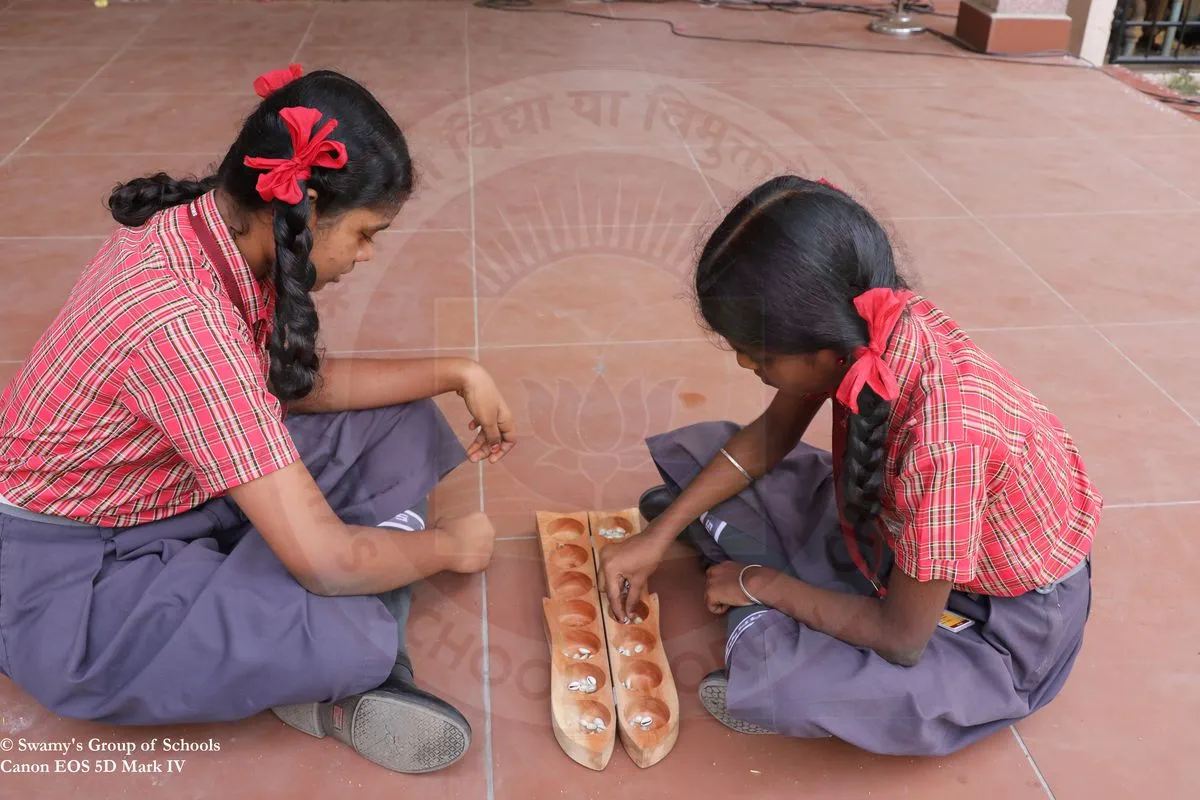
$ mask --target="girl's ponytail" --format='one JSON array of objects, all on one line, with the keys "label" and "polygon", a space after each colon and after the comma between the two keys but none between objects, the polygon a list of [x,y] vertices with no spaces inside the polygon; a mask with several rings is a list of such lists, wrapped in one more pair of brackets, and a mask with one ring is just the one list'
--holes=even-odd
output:
[{"label": "girl's ponytail", "polygon": [[150,176],[131,180],[116,187],[106,203],[115,221],[128,227],[140,227],[156,214],[169,208],[188,203],[216,188],[220,183],[216,175],[197,180],[177,180],[162,172]]}]

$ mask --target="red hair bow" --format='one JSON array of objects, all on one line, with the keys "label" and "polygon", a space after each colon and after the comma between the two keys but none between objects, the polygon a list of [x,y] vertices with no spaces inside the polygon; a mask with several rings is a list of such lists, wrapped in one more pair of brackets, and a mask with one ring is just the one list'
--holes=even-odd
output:
[{"label": "red hair bow", "polygon": [[252,169],[267,170],[266,174],[259,176],[256,187],[261,197],[268,202],[276,199],[295,206],[304,197],[300,183],[309,179],[312,167],[340,169],[347,163],[347,152],[344,144],[327,138],[338,125],[337,119],[331,119],[314,134],[313,129],[321,119],[322,113],[316,109],[301,107],[291,107],[281,110],[280,114],[291,134],[294,155],[287,159],[246,156],[244,164]]},{"label": "red hair bow", "polygon": [[266,98],[284,86],[300,77],[304,73],[300,64],[290,64],[287,68],[270,71],[256,78],[253,85],[256,93],[260,98]]},{"label": "red hair bow", "polygon": [[890,337],[912,293],[900,292],[887,288],[876,288],[863,293],[854,299],[854,305],[868,325],[869,338],[867,346],[858,348],[854,353],[855,361],[846,374],[836,393],[837,400],[857,414],[859,410],[858,397],[864,386],[870,386],[884,401],[893,401],[899,394],[899,387],[894,374],[882,357]]},{"label": "red hair bow", "polygon": [[839,192],[846,193],[842,189],[831,182],[824,178],[820,178],[817,182],[820,184]]}]

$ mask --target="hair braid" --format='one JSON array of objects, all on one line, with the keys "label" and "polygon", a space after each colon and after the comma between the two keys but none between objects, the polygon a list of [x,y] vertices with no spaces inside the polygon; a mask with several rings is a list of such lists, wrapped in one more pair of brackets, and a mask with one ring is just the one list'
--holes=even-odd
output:
[{"label": "hair braid", "polygon": [[270,377],[273,391],[281,401],[286,402],[304,397],[312,391],[319,368],[319,358],[316,345],[319,326],[318,316],[310,293],[316,281],[316,271],[310,259],[313,237],[309,226],[309,202],[306,195],[297,205],[275,201],[274,228],[276,251],[274,274],[276,301],[274,327],[269,347],[271,356]]},{"label": "hair braid", "polygon": [[881,492],[884,478],[889,415],[892,405],[882,399],[868,386],[863,388],[858,398],[860,412],[849,415],[842,471],[843,475],[843,503],[846,520],[859,532],[860,541],[865,540],[866,526],[878,518],[882,509]]},{"label": "hair braid", "polygon": [[197,180],[177,180],[162,172],[150,176],[134,179],[118,185],[110,194],[107,205],[115,222],[130,227],[141,227],[154,215],[166,209],[191,202],[217,187],[220,182],[216,175]]}]

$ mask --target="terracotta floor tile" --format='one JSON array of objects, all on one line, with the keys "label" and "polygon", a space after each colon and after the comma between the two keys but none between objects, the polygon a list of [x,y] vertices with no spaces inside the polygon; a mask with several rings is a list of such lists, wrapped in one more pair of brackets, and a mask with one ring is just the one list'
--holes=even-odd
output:
[{"label": "terracotta floor tile", "polygon": [[208,173],[218,157],[197,155],[183,156],[167,155],[125,156],[115,159],[108,155],[97,154],[80,156],[17,156],[0,169],[0,206],[7,210],[0,218],[0,236],[49,236],[108,235],[116,226],[105,205],[112,188],[118,183],[161,170],[178,177]]},{"label": "terracotta floor tile", "polygon": [[695,322],[695,310],[687,299],[700,231],[690,226],[591,227],[478,232],[475,262],[479,277],[479,328],[482,347],[554,343],[615,342],[695,338],[702,335]]},{"label": "terracotta floor tile", "polygon": [[322,322],[322,338],[329,351],[361,351],[418,348],[473,347],[474,333],[470,238],[466,232],[432,232],[396,233],[384,232],[376,238],[376,258],[357,266],[354,272],[316,295]]},{"label": "terracotta floor tile", "polygon": [[17,361],[0,361],[0,393],[3,393],[3,389],[11,381],[22,364]]},{"label": "terracotta floor tile", "polygon": [[401,97],[406,93],[444,90],[465,98],[467,90],[467,66],[465,48],[455,46],[450,42],[436,41],[409,48],[393,48],[385,50],[369,50],[351,49],[344,46],[319,46],[307,45],[301,48],[297,60],[309,72],[325,69],[337,70],[359,82],[375,93],[388,92]]},{"label": "terracotta floor tile", "polygon": [[803,143],[816,144],[836,144],[883,140],[884,134],[839,91],[829,86],[817,85],[802,87],[803,102],[796,102],[796,86],[765,83],[748,80],[709,85],[691,81],[654,81],[649,97],[657,102],[653,112],[658,120],[675,125],[689,145],[697,150],[714,149],[725,143],[754,140],[776,145]]},{"label": "terracotta floor tile", "polygon": [[935,44],[914,42],[891,41],[890,48],[905,51],[900,53],[848,51],[833,49],[816,49],[805,52],[805,56],[821,76],[835,86],[842,88],[890,87],[907,88],[975,87],[981,89],[1000,84],[1000,79],[981,67],[980,63],[959,57],[958,51]]},{"label": "terracotta floor tile", "polygon": [[611,44],[624,41],[628,30],[637,26],[608,18],[600,0],[580,3],[575,0],[544,0],[537,4],[539,9],[578,10],[590,15],[597,12],[605,18],[557,13],[525,13],[478,7],[472,2],[467,3],[467,30],[472,48],[506,42],[517,44],[528,42],[532,47],[545,48],[560,44],[571,44],[603,41]]},{"label": "terracotta floor tile", "polygon": [[49,11],[35,10],[10,11],[5,14],[4,23],[0,28],[0,47],[110,48],[115,49],[128,44],[148,24],[154,21],[163,12],[159,9],[114,6],[106,9],[97,9],[88,7]]},{"label": "terracotta floor tile", "polygon": [[987,73],[1008,84],[1026,87],[1033,86],[1069,86],[1074,85],[1085,86],[1097,83],[1100,79],[1113,80],[1097,70],[1081,64],[1072,57],[1050,57],[1046,58],[1011,60],[998,59],[976,62],[977,66]]},{"label": "terracotta floor tile", "polygon": [[1017,91],[1000,86],[990,87],[985,93],[975,86],[948,86],[911,88],[844,88],[845,95],[891,138],[929,140],[960,137],[981,137],[994,138],[1071,136],[1077,134],[1076,126],[1049,109],[1042,108]]},{"label": "terracotta floor tile", "polygon": [[[421,180],[377,258],[321,299],[326,343],[390,357],[473,356],[477,306],[482,357],[517,417],[519,445],[501,465],[461,465],[434,490],[433,518],[486,508],[503,537],[533,533],[533,510],[630,506],[657,477],[644,448],[644,436],[701,419],[751,420],[771,395],[701,332],[686,298],[696,248],[724,209],[765,177],[787,171],[840,184],[886,222],[924,289],[1063,419],[1110,504],[1097,539],[1096,610],[1078,668],[1060,699],[1019,727],[1056,797],[1184,796],[1200,777],[1186,751],[1196,631],[1180,600],[1195,569],[1196,506],[1112,508],[1116,505],[1200,500],[1191,466],[1200,456],[1200,428],[1164,392],[1198,417],[1200,391],[1188,345],[1200,334],[1195,252],[1200,193],[1194,155],[1200,128],[1093,71],[976,60],[930,35],[899,40],[870,33],[865,15],[704,8],[692,3],[644,4],[538,0],[538,8],[674,21],[683,34],[786,40],[851,49],[712,42],[673,37],[662,23],[483,9],[466,0],[319,3],[150,0],[95,9],[81,0],[19,0],[0,15],[0,76],[31,99],[0,104],[0,159],[33,129],[43,106],[77,91],[75,119],[56,119],[0,170],[0,320],[0,387],[9,379],[113,224],[103,203],[115,182],[161,170],[182,176],[208,171],[254,104],[253,77],[296,58],[307,70],[334,65],[371,88],[404,128]],[[6,775],[0,793],[40,800],[75,795],[261,798],[345,794],[463,798],[497,797],[652,797],[674,790],[695,797],[993,797],[1038,800],[1046,795],[1014,737],[1005,732],[951,759],[877,759],[836,743],[736,736],[705,715],[694,692],[701,677],[720,664],[724,625],[700,606],[702,575],[691,552],[677,545],[651,583],[664,600],[663,634],[681,695],[683,728],[674,753],[654,770],[640,771],[619,751],[603,775],[567,760],[549,732],[547,650],[540,614],[543,579],[535,541],[504,539],[486,579],[445,575],[421,586],[410,632],[419,679],[465,711],[476,731],[471,754],[447,773],[408,778],[374,767],[335,743],[297,735],[267,713],[237,724],[132,731],[58,719],[0,678],[0,735],[39,740],[213,738],[221,752],[187,754],[183,775]],[[493,764],[485,763],[483,587],[486,581]],[[472,439],[463,400],[452,394],[436,399],[461,443]],[[829,446],[829,408],[809,427],[808,442]],[[1081,326],[1041,277],[1100,332]],[[953,31],[954,19],[926,18],[937,30]]]},{"label": "terracotta floor tile", "polygon": [[466,152],[425,147],[427,126],[417,125],[411,134],[406,132],[417,173],[417,185],[413,197],[406,202],[392,226],[393,230],[469,230],[471,219],[471,191],[470,170]]},{"label": "terracotta floor tile", "polygon": [[[1192,136],[1174,136],[1170,137],[1142,137],[1121,139],[1118,145],[1126,155],[1178,189],[1186,193],[1195,200],[1200,201],[1200,161],[1190,156],[1196,148],[1196,139]],[[1200,128],[1192,121],[1194,127]]]},{"label": "terracotta floor tile", "polygon": [[524,231],[533,227],[618,227],[626,230],[636,227],[668,225],[690,225],[709,221],[716,211],[712,196],[682,144],[669,147],[616,151],[582,148],[574,152],[548,152],[531,150],[474,151],[475,221],[481,231],[505,230]]},{"label": "terracotta floor tile", "polygon": [[67,99],[66,95],[32,94],[0,94],[0,152],[6,155],[22,144],[27,138],[42,126]]},{"label": "terracotta floor tile", "polygon": [[[918,54],[934,53],[943,54],[957,61],[963,60],[966,52],[930,35],[922,35],[905,38],[882,36],[869,30],[870,17],[862,14],[838,13],[807,13],[801,8],[798,13],[788,13],[785,8],[782,13],[773,13],[760,17],[771,39],[793,42],[832,46],[837,49],[807,46],[796,47],[798,51],[814,59],[823,55],[837,55],[852,59],[866,59],[877,56],[899,53],[894,59],[906,64]],[[928,27],[944,31],[953,31],[954,21],[927,16],[923,16],[920,21]],[[894,67],[889,71],[900,71]]]},{"label": "terracotta floor tile", "polygon": [[639,771],[618,744],[605,772],[593,772],[569,760],[555,741],[549,727],[549,670],[541,601],[545,579],[536,541],[501,542],[488,582],[496,798],[554,797],[567,787],[578,796],[607,796],[617,793],[646,798],[669,792],[699,797],[752,796],[766,798],[867,796],[901,784],[920,797],[960,798],[965,785],[977,783],[998,797],[1038,799],[1045,795],[1014,738],[1006,732],[950,758],[925,760],[873,757],[836,742],[741,736],[729,731],[703,712],[695,691],[701,677],[721,664],[724,625],[701,606],[703,578],[693,554],[678,545],[651,580],[651,589],[659,593],[663,611],[663,645],[671,662],[680,699],[680,736],[672,752],[655,767]]},{"label": "terracotta floor tile", "polygon": [[825,178],[849,193],[880,218],[905,217],[965,217],[967,212],[916,164],[906,157],[898,144],[890,142],[847,142],[834,145],[758,145],[750,147],[727,142],[716,148],[694,148],[693,153],[719,199],[721,208],[729,208],[762,181],[783,174],[792,174],[814,180]]},{"label": "terracotta floor tile", "polygon": [[746,42],[688,40],[673,36],[668,32],[651,29],[630,32],[632,45],[644,69],[654,81],[681,79],[704,83],[720,83],[730,81],[761,81],[789,85],[811,83],[819,77],[814,67],[798,49],[765,46]]},{"label": "terracotta floor tile", "polygon": [[422,46],[429,41],[444,42],[449,49],[464,46],[465,36],[466,13],[452,4],[439,4],[398,3],[380,7],[364,3],[321,4],[306,43],[315,46],[349,47],[361,50],[378,50],[393,51]]},{"label": "terracotta floor tile", "polygon": [[[221,5],[219,13],[214,13],[214,7],[206,4],[169,6],[135,42],[135,47],[224,47],[235,48],[244,53],[252,53],[265,43],[268,48],[294,49],[299,46],[314,19],[314,8],[306,4],[282,4],[270,6],[257,3],[236,3]],[[288,66],[285,61],[275,64],[273,69]]]},{"label": "terracotta floor tile", "polygon": [[1154,381],[1196,418],[1200,420],[1200,354],[1189,343],[1200,341],[1200,321],[1189,323],[1102,326],[1100,331]]},{"label": "terracotta floor tile", "polygon": [[1095,323],[1118,322],[1157,322],[1200,317],[1200,277],[1196,269],[1196,249],[1200,242],[1200,212],[1170,213],[1023,219],[989,219],[985,223],[1088,319]]},{"label": "terracotta floor tile", "polygon": [[[779,17],[761,8],[729,7],[735,13],[723,13],[716,8],[687,3],[657,3],[637,4],[629,3],[614,11],[614,17],[643,22],[621,21],[616,22],[627,30],[634,42],[641,36],[659,38],[672,36],[669,27],[661,22],[644,20],[670,20],[679,32],[686,35],[721,36],[741,39],[760,38],[771,32],[770,23],[776,23]],[[704,40],[691,40],[681,37],[674,37],[679,45],[704,44]]]},{"label": "terracotta floor tile", "polygon": [[469,140],[476,149],[487,151],[512,149],[551,152],[569,152],[581,149],[664,147],[678,144],[680,139],[673,126],[650,118],[648,111],[651,98],[639,72],[631,70],[583,68],[571,69],[519,80],[508,84],[471,90],[471,127],[462,126],[456,138],[464,144]]},{"label": "terracotta floor tile", "polygon": [[0,361],[24,360],[37,340],[53,321],[85,266],[93,259],[103,240],[97,239],[0,239],[0,276],[6,289],[0,296],[0,315],[6,335],[0,340]]},{"label": "terracotta floor tile", "polygon": [[768,398],[767,391],[750,372],[737,368],[732,355],[703,340],[691,342],[486,349],[480,360],[491,373],[512,409],[520,443],[502,463],[484,472],[485,505],[502,535],[528,534],[532,509],[558,510],[577,508],[630,507],[645,488],[659,482],[643,443],[649,435],[702,420],[731,419],[747,424],[762,411]]},{"label": "terracotta floor tile", "polygon": [[1200,688],[1195,679],[1200,622],[1187,600],[1200,559],[1194,531],[1200,522],[1200,505],[1163,508],[1110,509],[1106,513],[1095,543],[1093,608],[1080,657],[1063,693],[1046,709],[1018,726],[1030,750],[1057,797],[1121,798],[1139,796],[1186,798],[1200,779],[1200,764],[1181,742],[1194,723],[1194,710],[1200,706]]},{"label": "terracotta floor tile", "polygon": [[619,25],[596,20],[546,16],[535,20],[533,15],[526,15],[523,26],[514,33],[501,32],[511,25],[489,34],[472,25],[469,66],[472,89],[476,90],[523,79],[541,77],[552,78],[562,72],[581,69],[636,69],[641,65],[630,46],[626,30]]},{"label": "terracotta floor tile", "polygon": [[1169,135],[1190,136],[1194,147],[1200,134],[1200,127],[1186,115],[1100,72],[1090,72],[1088,81],[1048,81],[1023,87],[1024,93],[1036,104],[1074,123],[1085,134],[1104,136],[1138,136]]},{"label": "terracotta floor tile", "polygon": [[[466,93],[435,87],[397,90],[392,88],[373,89],[373,94],[387,110],[401,128],[413,157],[419,164],[432,152],[453,147],[456,141],[454,132],[448,129],[450,121],[468,113],[468,99]],[[462,157],[465,165],[465,148]],[[380,86],[388,87],[386,82]]]},{"label": "terracotta floor tile", "polygon": [[1131,366],[1128,361],[1096,332],[1085,328],[1065,328],[1056,330],[975,332],[972,337],[1032,392],[1056,415],[1076,442],[1090,475],[1109,504],[1164,502],[1200,499],[1196,475],[1188,466],[1200,458],[1200,427]]},{"label": "terracotta floor tile", "polygon": [[[1194,201],[1130,161],[1105,142],[1081,138],[1060,139],[962,140],[927,142],[905,142],[905,149],[945,187],[975,213],[982,216],[1012,214],[1096,213],[1132,210],[1165,210],[1194,207]],[[1021,181],[1013,181],[1013,175],[1022,175]]]},{"label": "terracotta floor tile", "polygon": [[22,92],[49,94],[70,94],[79,89],[102,68],[117,51],[117,46],[101,47],[82,47],[70,46],[32,49],[6,48],[0,45],[0,71],[7,89],[19,88]]},{"label": "terracotta floor tile", "polygon": [[168,93],[128,95],[106,95],[89,90],[73,99],[25,146],[29,154],[64,153],[195,153],[224,152],[236,137],[244,119],[255,107],[258,101],[251,91],[242,96],[207,94],[189,95]]},{"label": "terracotta floor tile", "polygon": [[992,236],[979,222],[969,219],[945,220],[902,220],[897,222],[899,261],[915,279],[917,290],[929,297],[965,328],[1080,324],[1084,319],[1060,299],[1006,247]]},{"label": "terracotta floor tile", "polygon": [[253,48],[243,48],[216,41],[211,46],[190,47],[164,43],[151,46],[139,46],[125,51],[101,71],[87,88],[88,93],[134,93],[229,94],[247,98],[249,103],[257,101],[253,89],[254,79],[265,72],[287,66],[292,56],[296,45],[260,42]]}]

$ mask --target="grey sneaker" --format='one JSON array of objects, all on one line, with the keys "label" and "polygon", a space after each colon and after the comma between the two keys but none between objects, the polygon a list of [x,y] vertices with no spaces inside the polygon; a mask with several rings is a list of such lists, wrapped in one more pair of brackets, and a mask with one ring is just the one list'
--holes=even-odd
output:
[{"label": "grey sneaker", "polygon": [[330,736],[348,745],[367,760],[393,771],[412,774],[438,771],[458,761],[468,750],[471,737],[470,724],[453,706],[430,694],[398,681],[390,680],[379,688],[335,703],[313,703],[273,708],[273,713],[287,725],[317,738]]},{"label": "grey sneaker", "polygon": [[775,732],[757,725],[739,720],[731,716],[727,707],[727,698],[728,680],[723,670],[716,670],[702,680],[699,687],[699,697],[705,709],[720,722],[727,727],[740,733],[755,735],[769,735]]}]

